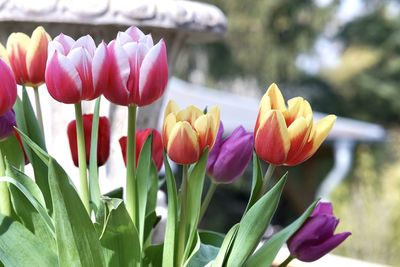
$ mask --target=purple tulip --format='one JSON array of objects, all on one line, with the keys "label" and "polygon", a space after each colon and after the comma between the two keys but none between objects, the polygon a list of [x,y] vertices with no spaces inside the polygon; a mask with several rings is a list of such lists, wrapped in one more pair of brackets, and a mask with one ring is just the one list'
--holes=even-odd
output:
[{"label": "purple tulip", "polygon": [[305,262],[310,262],[315,261],[331,251],[343,242],[352,233],[346,232],[335,234],[334,233],[339,221],[333,214],[332,204],[320,202],[316,207],[310,217],[303,225],[288,241],[288,247],[291,254],[298,259]]},{"label": "purple tulip", "polygon": [[11,135],[13,135],[12,134],[14,130],[14,126],[16,126],[16,121],[14,109],[13,111],[12,109],[0,116],[0,140],[4,139]]},{"label": "purple tulip", "polygon": [[252,133],[248,133],[242,126],[237,127],[230,136],[223,140],[222,137],[224,130],[223,124],[221,122],[214,146],[210,153],[207,165],[207,169],[208,173],[216,183],[230,183],[232,182],[243,174],[251,158],[253,149],[253,140]]}]

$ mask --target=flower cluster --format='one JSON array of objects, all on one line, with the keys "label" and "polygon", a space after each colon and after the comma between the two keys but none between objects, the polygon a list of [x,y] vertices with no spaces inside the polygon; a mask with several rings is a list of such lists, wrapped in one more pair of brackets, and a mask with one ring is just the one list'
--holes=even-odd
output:
[{"label": "flower cluster", "polygon": [[[333,214],[331,204],[315,202],[286,232],[294,235],[279,238],[276,244],[265,243],[259,250],[255,251],[276,210],[286,177],[282,177],[269,191],[267,185],[275,167],[281,165],[293,166],[308,160],[326,139],[336,120],[334,114],[314,123],[311,105],[301,97],[290,99],[287,105],[277,85],[272,84],[261,100],[253,134],[240,125],[226,137],[218,106],[204,110],[193,105],[182,109],[172,100],[166,105],[161,133],[152,128],[136,129],[137,108],[149,105],[162,97],[168,82],[168,64],[166,43],[162,40],[155,44],[152,37],[133,27],[119,33],[110,43],[101,42],[98,46],[90,35],[74,39],[62,33],[52,40],[42,27],[37,27],[30,37],[22,33],[11,34],[5,47],[0,44],[0,144],[10,141],[21,149],[6,149],[0,146],[0,221],[7,219],[9,226],[0,235],[0,262],[21,265],[19,247],[22,242],[21,255],[34,254],[49,266],[149,266],[200,266],[216,263],[239,266],[246,264],[250,266],[271,265],[271,255],[264,255],[265,251],[274,254],[287,240],[291,255],[286,262],[295,257],[303,261],[314,261],[329,252],[345,240],[351,233],[334,234],[338,221]],[[218,185],[231,183],[243,176],[253,155],[253,184],[247,208],[240,222],[233,227],[222,241],[221,236],[210,232],[205,239],[199,233],[198,226]],[[80,182],[80,196],[69,180],[65,170],[47,153],[38,86],[44,83],[55,101],[75,106],[75,119],[66,126],[73,163],[79,168]],[[101,195],[98,167],[105,165],[110,153],[111,123],[107,117],[100,117],[100,104],[102,96],[114,104],[127,107],[128,113],[128,132],[118,140],[127,172],[123,192],[110,192],[105,197]],[[168,196],[168,214],[164,244],[152,244],[154,228],[160,220],[156,213],[157,193],[159,186],[158,175],[164,164]],[[179,192],[168,158],[180,166],[182,171]],[[82,114],[81,101],[97,100],[93,114]],[[35,87],[36,115],[33,111],[25,86]],[[28,179],[22,171],[25,163],[32,163],[35,179]],[[209,190],[203,199],[203,190],[206,174],[210,177]],[[263,177],[260,159],[271,165]],[[22,99],[17,100],[17,84],[22,85]],[[203,250],[217,247],[218,254]],[[304,223],[300,228],[300,218]]]}]

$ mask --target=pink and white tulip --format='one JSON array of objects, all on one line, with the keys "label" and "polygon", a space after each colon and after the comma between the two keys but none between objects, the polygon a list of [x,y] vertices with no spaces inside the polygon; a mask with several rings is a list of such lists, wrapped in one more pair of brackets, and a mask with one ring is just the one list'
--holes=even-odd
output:
[{"label": "pink and white tulip", "polygon": [[152,103],[161,97],[165,90],[168,80],[168,66],[166,46],[162,39],[155,46],[151,35],[146,35],[135,27],[131,27],[124,32],[119,32],[116,39],[111,42],[108,46],[108,51],[110,63],[109,85],[104,92],[104,96],[113,103],[125,106],[133,104],[140,106],[145,106]]},{"label": "pink and white tulip", "polygon": [[83,100],[92,100],[101,95],[107,86],[108,78],[108,65],[107,46],[103,41],[96,49],[95,43],[91,36],[87,35],[80,38],[76,41],[67,35],[61,34],[49,43],[48,58],[45,75],[47,88],[51,96],[57,101],[68,104],[76,104]]}]

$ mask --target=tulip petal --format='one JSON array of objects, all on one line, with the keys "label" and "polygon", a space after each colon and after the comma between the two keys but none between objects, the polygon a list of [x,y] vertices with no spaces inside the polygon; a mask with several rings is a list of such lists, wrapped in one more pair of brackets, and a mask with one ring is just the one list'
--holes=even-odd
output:
[{"label": "tulip petal", "polygon": [[26,64],[26,55],[30,41],[30,38],[26,34],[18,32],[19,33],[12,33],[9,37],[7,43],[7,50],[9,58],[10,63],[14,73],[17,83],[22,84],[29,80]]},{"label": "tulip petal", "polygon": [[212,119],[210,115],[206,114],[205,115],[201,115],[194,123],[194,127],[196,131],[199,138],[200,151],[203,151],[206,147],[210,147],[208,148],[211,149],[213,144],[214,143],[216,134],[214,135],[211,128],[212,128]]},{"label": "tulip petal", "polygon": [[146,35],[138,28],[134,26],[130,26],[125,32],[128,36],[129,35],[132,41],[137,42],[143,37]]},{"label": "tulip petal", "polygon": [[275,83],[272,83],[268,89],[266,94],[269,96],[271,105],[271,109],[274,109],[282,111],[286,110],[286,108],[285,101],[281,92],[278,87]]},{"label": "tulip petal", "polygon": [[211,118],[211,124],[212,128],[211,128],[213,136],[214,137],[217,135],[220,124],[220,108],[215,106],[211,108],[207,113]]},{"label": "tulip petal", "polygon": [[[69,36],[62,33],[56,37],[53,42],[60,44],[63,49],[62,52],[63,55],[67,55],[69,53],[75,42],[75,40]],[[49,57],[50,55],[52,51],[49,51]],[[59,47],[58,44],[57,47]]]},{"label": "tulip petal", "polygon": [[127,87],[127,83],[130,73],[130,66],[127,55],[123,48],[116,42],[112,41],[108,47],[109,71],[109,84],[107,89],[103,92],[105,97],[113,103],[126,106],[130,104],[129,101],[129,92]]},{"label": "tulip petal", "polygon": [[103,93],[107,88],[108,87],[109,71],[109,64],[107,52],[107,47],[106,45],[103,41],[96,50],[93,57],[92,64],[92,70],[93,84],[95,93],[93,94],[98,95],[99,95]]},{"label": "tulip petal", "polygon": [[167,150],[168,141],[171,134],[172,130],[176,123],[176,118],[174,114],[172,113],[170,113],[164,120],[162,135],[163,142],[165,150],[166,148]]},{"label": "tulip petal", "polygon": [[0,111],[0,115],[2,115],[9,111],[12,107],[16,101],[17,93],[16,81],[13,73],[9,66],[1,59],[0,60]]},{"label": "tulip petal", "polygon": [[93,57],[96,49],[96,47],[95,43],[93,39],[90,35],[86,35],[81,37],[72,45],[71,50],[81,47],[83,48],[89,52],[91,58]]},{"label": "tulip petal", "polygon": [[257,118],[254,130],[255,134],[256,133],[258,128],[259,128],[260,121],[265,120],[265,118],[269,110],[271,110],[271,103],[270,98],[266,92],[262,98],[260,102],[258,115]]},{"label": "tulip petal", "polygon": [[141,65],[139,79],[139,90],[140,102],[137,104],[140,106],[148,105],[152,103],[161,97],[165,90],[166,86],[168,82],[168,68],[167,53],[165,44],[163,40],[162,40],[151,48],[146,55]]},{"label": "tulip petal", "polygon": [[48,63],[46,69],[45,77],[48,90],[51,96],[58,101],[64,103],[69,104],[73,104],[77,103],[81,101],[81,97],[82,83],[79,74],[74,65],[70,62],[68,58],[61,54],[56,51],[51,58]]},{"label": "tulip petal", "polygon": [[26,56],[26,65],[29,78],[29,83],[35,85],[39,85],[43,83],[45,79],[45,73],[47,57],[48,49],[49,37],[44,28],[40,26],[35,29],[32,34],[31,41],[30,41]]},{"label": "tulip petal", "polygon": [[327,215],[333,215],[333,208],[332,203],[328,202],[319,202],[317,206],[315,208],[312,214],[311,213],[311,217],[324,214]]},{"label": "tulip petal", "polygon": [[5,138],[9,137],[13,132],[16,125],[16,120],[15,113],[13,109],[12,109],[1,115],[0,116],[0,141]]},{"label": "tulip petal", "polygon": [[175,101],[171,100],[170,100],[167,105],[164,112],[164,119],[171,113],[177,114],[179,110],[180,109],[178,105]]},{"label": "tulip petal", "polygon": [[258,156],[265,161],[276,165],[280,165],[284,163],[290,148],[290,140],[289,135],[282,112],[276,110],[268,111],[266,117],[264,121],[260,121],[260,125],[255,135],[255,149]]},{"label": "tulip petal", "polygon": [[186,121],[191,124],[190,125],[194,126],[195,122],[200,116],[204,115],[202,111],[200,109],[193,105],[191,105],[176,113],[176,120],[179,121]]},{"label": "tulip petal", "polygon": [[290,149],[288,153],[287,159],[285,165],[289,165],[293,164],[292,159],[296,158],[299,153],[300,153],[307,142],[311,131],[311,126],[310,128],[307,122],[307,121],[304,117],[298,117],[288,128],[288,129],[291,145],[290,144]]},{"label": "tulip petal", "polygon": [[75,67],[79,74],[80,79],[82,83],[82,88],[81,95],[83,100],[91,100],[97,97],[94,93],[93,89],[92,66],[92,59],[88,51],[82,47],[76,47],[78,48],[73,48],[70,52],[67,57],[72,63]]},{"label": "tulip petal", "polygon": [[175,162],[179,164],[190,164],[194,163],[198,160],[200,156],[200,152],[199,147],[198,138],[196,133],[188,122],[184,121],[185,122],[177,122],[173,128],[169,137],[167,149],[168,154],[171,159]]},{"label": "tulip petal", "polygon": [[218,130],[217,136],[216,136],[213,148],[210,150],[209,157],[207,163],[207,168],[208,172],[213,173],[214,166],[220,152],[221,147],[223,143],[223,139],[224,127],[222,121]]},{"label": "tulip petal", "polygon": [[296,256],[300,260],[306,262],[310,262],[315,261],[319,259],[334,249],[347,239],[351,234],[350,232],[346,232],[338,234],[337,234],[328,239],[322,243],[319,244],[314,246],[308,246],[298,252]]}]

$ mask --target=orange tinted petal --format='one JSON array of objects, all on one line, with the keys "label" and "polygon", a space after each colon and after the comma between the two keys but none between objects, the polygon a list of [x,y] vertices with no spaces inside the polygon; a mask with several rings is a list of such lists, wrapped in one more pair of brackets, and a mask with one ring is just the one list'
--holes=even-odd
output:
[{"label": "orange tinted petal", "polygon": [[194,124],[197,119],[198,118],[203,115],[203,113],[200,109],[195,106],[192,105],[180,111],[176,114],[176,117],[177,121],[186,121],[190,123],[190,125],[194,126]]},{"label": "orange tinted petal", "polygon": [[188,122],[184,121],[185,122],[177,122],[173,128],[169,136],[168,144],[167,149],[168,156],[175,162],[179,164],[190,164],[194,163],[199,160],[200,154],[198,138],[196,133]]},{"label": "orange tinted petal", "polygon": [[164,119],[171,113],[175,113],[179,111],[179,107],[175,101],[170,100],[167,105],[164,112]]},{"label": "orange tinted petal", "polygon": [[286,164],[288,164],[292,163],[292,159],[296,157],[299,153],[300,154],[308,140],[310,135],[311,129],[310,125],[304,117],[301,117],[297,119],[289,126],[288,130],[290,138],[291,143],[286,162]]},{"label": "orange tinted petal", "polygon": [[286,108],[285,101],[281,92],[277,85],[274,83],[272,84],[271,84],[267,91],[267,95],[269,96],[272,110],[273,109],[276,109],[282,111],[286,110]]},{"label": "orange tinted petal", "polygon": [[174,127],[176,123],[176,119],[174,113],[170,113],[164,120],[163,127],[162,136],[162,140],[164,148],[166,149],[168,144],[169,137],[173,128]]},{"label": "orange tinted petal", "polygon": [[10,64],[14,72],[17,83],[21,84],[29,80],[26,65],[26,55],[30,40],[29,36],[23,33],[12,33],[9,37],[7,43],[7,51],[9,58]]},{"label": "orange tinted petal", "polygon": [[258,156],[265,161],[276,165],[280,165],[284,163],[287,157],[290,147],[290,140],[289,135],[282,112],[276,110],[272,110],[267,112],[266,118],[264,121],[260,121],[260,125],[255,135],[255,149]]}]

